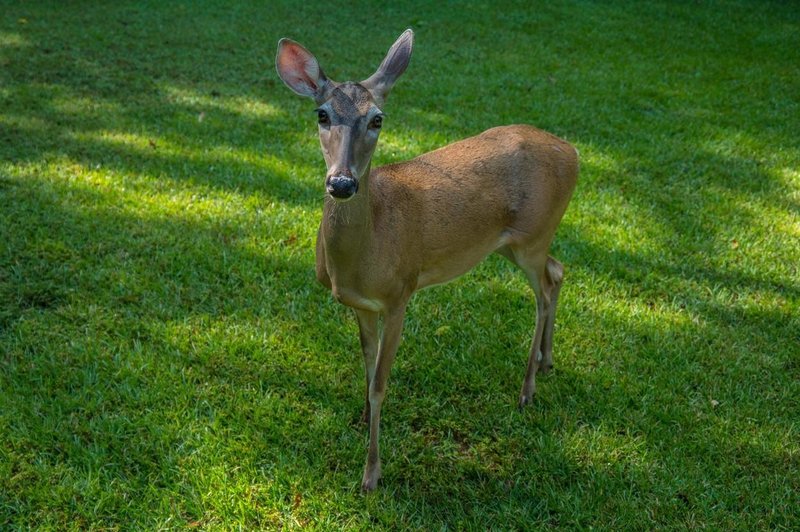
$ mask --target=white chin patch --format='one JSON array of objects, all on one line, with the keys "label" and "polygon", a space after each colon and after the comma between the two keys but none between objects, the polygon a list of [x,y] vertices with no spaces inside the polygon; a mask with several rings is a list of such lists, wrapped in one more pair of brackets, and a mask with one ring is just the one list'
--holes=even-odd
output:
[{"label": "white chin patch", "polygon": [[340,198],[336,197],[329,193],[327,195],[333,200],[338,203],[345,203],[351,200],[355,197],[355,193],[352,195],[346,198]]}]

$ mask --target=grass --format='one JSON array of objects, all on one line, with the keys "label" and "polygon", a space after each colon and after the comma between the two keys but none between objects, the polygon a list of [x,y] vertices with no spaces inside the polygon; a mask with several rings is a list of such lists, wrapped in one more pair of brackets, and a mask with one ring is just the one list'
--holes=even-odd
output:
[{"label": "grass", "polygon": [[[479,4],[371,3],[333,9],[324,2],[133,2],[95,3],[3,2],[0,24],[0,528],[86,529],[379,528],[529,529],[538,527],[788,529],[800,527],[800,107],[800,8],[791,2],[507,2]],[[529,122],[566,138],[581,150],[583,173],[552,252],[567,266],[556,331],[555,372],[539,380],[537,400],[522,413],[515,408],[532,328],[532,294],[513,267],[494,256],[460,280],[415,296],[385,404],[382,437],[384,485],[368,497],[358,492],[367,434],[360,422],[363,378],[354,319],[313,280],[313,244],[321,209],[323,167],[310,103],[289,93],[273,71],[275,44],[285,35],[308,45],[334,80],[369,76],[397,35],[410,25],[418,35],[412,63],[390,98],[377,163],[397,161],[503,123]]]}]

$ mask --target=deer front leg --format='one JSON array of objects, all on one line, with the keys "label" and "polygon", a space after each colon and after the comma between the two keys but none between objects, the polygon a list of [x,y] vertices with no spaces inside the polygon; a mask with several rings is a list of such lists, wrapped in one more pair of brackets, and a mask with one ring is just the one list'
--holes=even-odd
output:
[{"label": "deer front leg", "polygon": [[375,371],[370,383],[368,396],[370,408],[368,453],[361,488],[365,491],[371,491],[375,489],[381,476],[381,467],[379,453],[379,431],[381,407],[385,396],[388,377],[399,343],[403,326],[405,307],[404,303],[397,308],[390,310],[384,317],[383,329],[375,367]]},{"label": "deer front leg", "polygon": [[378,348],[378,323],[379,313],[365,310],[355,309],[359,327],[361,349],[364,359],[366,381],[365,394],[365,402],[361,420],[365,423],[369,420],[370,410],[369,394],[370,384],[375,373],[376,360]]},{"label": "deer front leg", "polygon": [[521,408],[528,404],[533,398],[536,391],[535,376],[540,366],[543,357],[541,349],[542,339],[546,318],[547,306],[542,296],[536,298],[537,306],[537,310],[535,330],[530,351],[526,372],[521,391],[519,401],[519,407]]}]

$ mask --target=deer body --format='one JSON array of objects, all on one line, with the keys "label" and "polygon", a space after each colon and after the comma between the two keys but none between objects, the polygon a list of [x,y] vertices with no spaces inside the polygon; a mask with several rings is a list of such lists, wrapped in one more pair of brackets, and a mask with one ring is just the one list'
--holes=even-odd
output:
[{"label": "deer body", "polygon": [[390,368],[398,347],[407,303],[416,290],[448,281],[465,273],[494,251],[501,254],[523,269],[536,295],[537,321],[519,403],[523,407],[535,394],[535,373],[552,367],[552,332],[563,269],[547,252],[574,189],[578,171],[577,153],[570,144],[548,133],[526,125],[501,126],[415,158],[369,171],[382,119],[381,107],[389,90],[408,64],[413,34],[408,30],[396,41],[376,73],[364,82],[338,84],[326,78],[313,56],[296,42],[281,40],[277,61],[279,74],[291,89],[317,100],[322,150],[328,167],[325,204],[317,242],[316,270],[319,281],[330,289],[337,300],[354,309],[358,320],[367,387],[364,416],[370,427],[369,450],[362,485],[365,490],[375,489],[381,473],[378,447],[380,415]]},{"label": "deer body", "polygon": [[495,128],[408,161],[375,169],[361,186],[367,189],[363,195],[342,204],[327,198],[317,246],[317,270],[321,282],[333,291],[335,297],[350,307],[381,312],[393,306],[402,294],[449,281],[468,271],[491,253],[499,250],[503,255],[520,246],[546,254],[575,184],[577,161],[574,149],[561,139],[530,126],[516,125]]}]

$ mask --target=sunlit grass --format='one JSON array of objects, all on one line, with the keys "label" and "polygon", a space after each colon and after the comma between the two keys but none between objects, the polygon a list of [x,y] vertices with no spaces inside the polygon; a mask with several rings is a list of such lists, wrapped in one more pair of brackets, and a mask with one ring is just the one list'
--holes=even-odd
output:
[{"label": "sunlit grass", "polygon": [[198,112],[198,122],[202,122],[205,118],[207,111],[211,109],[220,109],[232,114],[237,114],[250,119],[261,120],[273,118],[283,113],[273,104],[268,103],[253,96],[233,96],[222,99],[217,95],[205,93],[195,90],[170,86],[165,86],[162,90],[173,103],[189,106]]},{"label": "sunlit grass", "polygon": [[[667,528],[793,529],[798,527],[800,383],[800,156],[796,66],[800,13],[783,3],[524,3],[444,5],[416,2],[339,8],[338,20],[347,21],[349,38],[330,19],[330,4],[171,3],[72,5],[11,2],[0,17],[0,528],[396,529]],[[377,493],[364,497],[358,489],[367,438],[360,417],[364,379],[354,319],[314,281],[314,243],[321,210],[323,165],[311,103],[290,93],[274,75],[274,47],[281,36],[307,44],[335,80],[366,78],[405,27],[416,29],[416,47],[411,65],[384,107],[387,117],[375,164],[399,161],[495,125],[525,121],[555,132],[580,148],[581,180],[552,250],[567,267],[556,332],[556,370],[538,381],[538,397],[525,412],[515,408],[533,325],[532,293],[515,267],[495,256],[455,283],[418,293],[409,309],[404,338],[392,375],[381,433],[385,480]]]}]

